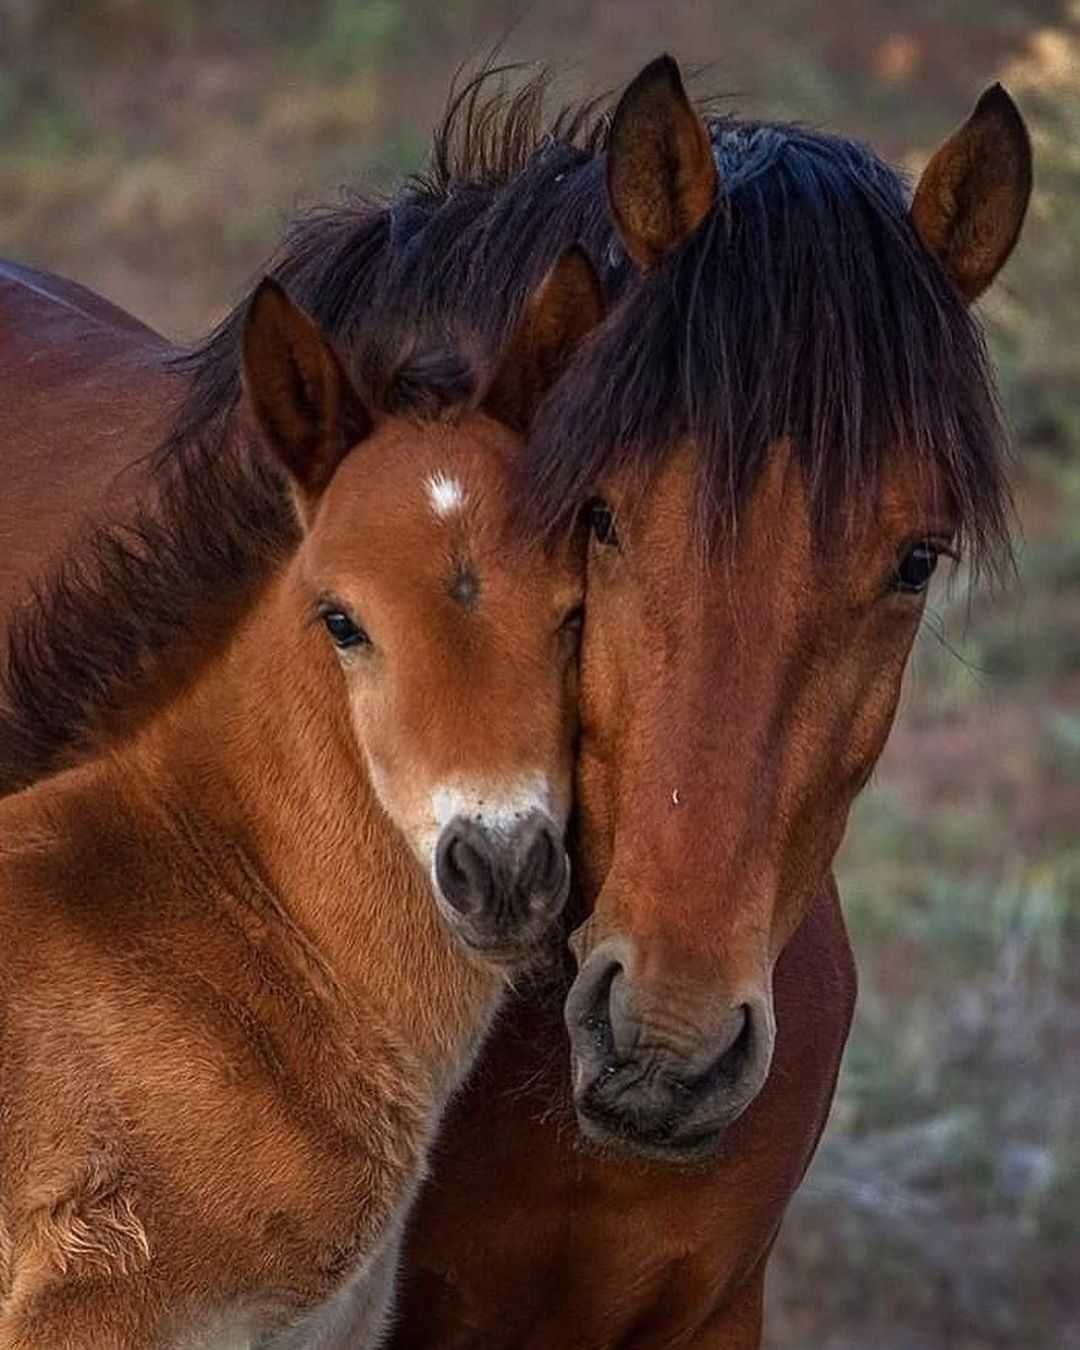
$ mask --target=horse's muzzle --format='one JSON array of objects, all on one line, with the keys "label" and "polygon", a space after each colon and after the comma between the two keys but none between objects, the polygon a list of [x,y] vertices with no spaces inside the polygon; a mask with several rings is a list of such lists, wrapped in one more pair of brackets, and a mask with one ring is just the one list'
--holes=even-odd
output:
[{"label": "horse's muzzle", "polygon": [[433,879],[442,912],[452,930],[470,950],[499,964],[513,964],[529,959],[564,906],[569,892],[570,868],[560,827],[543,811],[532,811],[509,826],[493,827],[461,815],[453,819],[442,829],[433,858]]},{"label": "horse's muzzle", "polygon": [[696,1016],[645,1001],[632,983],[622,943],[614,939],[601,943],[584,962],[568,996],[564,1015],[571,1040],[575,1107],[584,1135],[593,1141],[645,1156],[676,1161],[706,1157],[717,1148],[725,1129],[745,1110],[767,1080],[775,1039],[774,1019],[768,991],[747,992],[738,1000],[725,999],[712,990],[707,1013]]}]

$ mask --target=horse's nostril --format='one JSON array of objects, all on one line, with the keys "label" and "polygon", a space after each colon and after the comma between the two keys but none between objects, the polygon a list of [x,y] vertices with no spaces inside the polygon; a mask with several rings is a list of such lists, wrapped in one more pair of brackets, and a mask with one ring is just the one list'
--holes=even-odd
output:
[{"label": "horse's nostril", "polygon": [[446,828],[437,845],[435,864],[436,879],[446,902],[461,914],[470,914],[489,906],[493,899],[495,882],[493,867],[482,848],[481,841],[470,839],[463,828]]},{"label": "horse's nostril", "polygon": [[561,896],[566,882],[568,865],[564,849],[552,826],[544,822],[536,828],[533,839],[527,845],[518,880],[518,889],[528,903],[540,902],[545,905],[553,898]]},{"label": "horse's nostril", "polygon": [[734,1008],[718,1030],[714,1044],[715,1058],[712,1064],[700,1078],[690,1085],[696,1090],[706,1089],[719,1082],[736,1083],[750,1062],[754,1052],[754,1019],[750,1005],[743,1004]]},{"label": "horse's nostril", "polygon": [[640,983],[634,980],[635,954],[627,943],[609,937],[582,961],[564,1011],[575,1058],[574,1096],[579,1118],[593,1138],[627,1141],[632,1147],[697,1150],[705,1147],[745,1109],[764,1085],[771,1061],[775,1033],[767,996],[738,1003],[699,1006],[696,1024],[673,1016],[666,1005],[642,1003]]},{"label": "horse's nostril", "polygon": [[568,893],[569,867],[559,829],[545,816],[535,813],[512,827],[501,826],[493,828],[469,818],[457,817],[445,826],[437,843],[433,862],[434,882],[445,904],[456,912],[455,924],[473,946],[510,945],[538,939],[540,927],[555,918]]},{"label": "horse's nostril", "polygon": [[594,952],[583,965],[568,995],[564,1015],[571,1039],[579,1056],[599,1068],[616,1053],[612,1025],[612,992],[615,981],[624,973],[624,965],[614,954],[607,952],[601,947]]},{"label": "horse's nostril", "polygon": [[720,1028],[717,1038],[720,1059],[724,1058],[738,1051],[742,1042],[748,1041],[751,1027],[750,1010],[746,1003],[734,1008],[727,1020]]}]

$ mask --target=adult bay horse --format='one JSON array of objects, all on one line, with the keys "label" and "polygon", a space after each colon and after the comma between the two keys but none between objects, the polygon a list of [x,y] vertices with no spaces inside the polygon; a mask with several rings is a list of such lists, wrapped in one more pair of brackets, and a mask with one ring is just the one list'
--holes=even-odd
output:
[{"label": "adult bay horse", "polygon": [[[663,58],[643,70],[615,111],[602,168],[618,248],[641,274],[548,400],[523,461],[525,509],[554,536],[592,501],[577,794],[578,850],[590,913],[571,939],[579,968],[565,1004],[571,1066],[559,1061],[539,1006],[492,1042],[476,1089],[459,1100],[441,1144],[435,1178],[415,1216],[399,1345],[456,1347],[758,1347],[765,1265],[781,1214],[823,1122],[852,992],[841,925],[820,895],[851,806],[884,745],[935,564],[964,552],[975,569],[1008,556],[1005,440],[983,342],[969,305],[992,281],[1016,243],[1032,186],[1029,139],[1013,103],[995,86],[930,161],[911,200],[897,175],[861,145],[794,127],[702,120],[687,101],[674,62]],[[597,202],[597,157],[558,159],[542,144],[527,188],[537,204],[560,174],[586,225]],[[556,1105],[571,1096],[585,1137],[641,1161],[580,1153]],[[472,1166],[466,1143],[492,1124],[492,1101],[501,1100],[499,1154]],[[493,228],[464,238],[482,273],[502,240]],[[481,1203],[460,1230],[470,1176]],[[702,1164],[680,1175],[661,1164],[682,1159]]]},{"label": "adult bay horse", "polygon": [[[552,557],[512,527],[509,470],[523,426],[552,373],[599,314],[600,292],[584,255],[570,251],[551,270],[498,363],[484,372],[439,338],[377,334],[350,379],[334,350],[272,280],[249,303],[243,338],[244,418],[252,427],[214,461],[191,460],[133,522],[103,529],[14,621],[3,732],[17,737],[43,664],[54,683],[76,641],[91,666],[114,650],[105,633],[134,603],[148,622],[175,625],[168,664],[125,667],[103,686],[111,710],[129,709],[123,735],[0,802],[0,1083],[0,1345],[5,1350],[149,1350],[241,1345],[283,1350],[333,1342],[345,1323],[364,1345],[377,1343],[390,1305],[403,1227],[442,1108],[470,1066],[514,968],[534,960],[569,891],[563,832],[570,804],[584,552],[580,530]],[[224,540],[244,537],[245,573]],[[89,709],[82,668],[65,671]]]},{"label": "adult bay horse", "polygon": [[[884,732],[933,550],[924,534],[884,568],[891,537],[869,540],[858,510],[907,468],[960,489],[957,520],[977,541],[994,542],[1001,522],[1000,437],[979,339],[961,299],[988,282],[1011,248],[1026,199],[1027,142],[1009,102],[995,93],[931,163],[911,211],[899,180],[861,146],[787,127],[696,119],[669,64],[660,63],[628,91],[606,156],[602,124],[572,119],[540,127],[533,87],[500,118],[476,100],[457,105],[461,141],[439,140],[434,173],[384,208],[359,202],[299,222],[274,268],[343,344],[371,304],[420,305],[508,323],[525,289],[569,239],[582,238],[622,307],[559,390],[539,433],[524,502],[543,528],[592,498],[591,605],[582,666],[584,722],[578,803],[586,900],[601,899],[578,948],[590,959],[590,937],[625,942],[627,965],[581,982],[570,1014],[586,1128],[655,1159],[584,1153],[576,1147],[560,990],[540,987],[509,1008],[450,1117],[407,1251],[400,1346],[757,1346],[765,1258],[825,1120],[851,1012],[855,980],[822,839],[801,858],[786,829],[808,830],[788,770],[838,765],[846,781],[819,803],[842,817],[851,789]],[[184,363],[193,385],[175,432],[182,439],[217,430],[238,393],[238,316]],[[635,1102],[628,1041],[650,1052],[649,1017],[664,1018],[647,978],[673,985],[663,947],[686,958],[687,933],[694,936],[661,1055],[641,1076],[650,1099]],[[828,756],[791,764],[792,752],[829,730],[806,713],[829,711],[834,664],[837,700]],[[731,1005],[734,966],[758,968],[753,995],[711,1024],[716,1003]],[[879,609],[839,583],[882,572]],[[871,723],[859,715],[875,656],[884,656]],[[710,1147],[696,1168],[677,1170],[658,1161]],[[772,967],[769,989],[747,930],[756,926]],[[594,1085],[611,1077],[626,1109],[597,1097]],[[715,1058],[716,1073],[683,1074],[696,1055]],[[745,918],[784,890],[782,913]],[[367,284],[387,261],[379,296]],[[728,721],[742,759],[728,756]]]}]

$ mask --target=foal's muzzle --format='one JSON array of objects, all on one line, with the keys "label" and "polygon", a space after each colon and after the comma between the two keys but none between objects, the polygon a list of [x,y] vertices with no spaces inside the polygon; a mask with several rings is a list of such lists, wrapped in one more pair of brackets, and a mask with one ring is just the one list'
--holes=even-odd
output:
[{"label": "foal's muzzle", "polygon": [[593,1141],[664,1161],[709,1156],[718,1147],[725,1129],[743,1112],[764,1085],[771,1062],[776,1032],[769,990],[745,988],[739,997],[729,997],[720,988],[701,991],[691,998],[684,989],[678,998],[652,998],[633,976],[632,948],[620,939],[610,939],[600,944],[583,963],[566,1002],[565,1017],[572,1047],[575,1106],[583,1133]]},{"label": "foal's muzzle", "polygon": [[570,869],[561,830],[546,813],[534,810],[508,826],[485,824],[461,815],[446,824],[436,844],[432,875],[442,911],[454,933],[473,951],[499,964],[517,964],[535,954],[547,929],[562,911],[569,891]]}]

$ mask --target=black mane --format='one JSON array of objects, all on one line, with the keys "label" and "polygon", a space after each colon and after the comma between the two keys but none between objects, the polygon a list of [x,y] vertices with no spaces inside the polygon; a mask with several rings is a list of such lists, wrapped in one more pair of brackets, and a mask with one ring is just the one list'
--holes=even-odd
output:
[{"label": "black mane", "polygon": [[[873,505],[880,469],[891,455],[917,456],[941,465],[975,567],[1008,559],[1009,497],[1004,475],[1006,439],[979,324],[907,223],[908,189],[901,176],[858,142],[790,125],[708,117],[723,189],[710,215],[689,242],[638,285],[607,217],[602,146],[608,124],[601,101],[566,109],[544,122],[545,74],[507,96],[489,70],[454,95],[434,142],[431,168],[385,202],[356,197],[298,218],[289,231],[271,270],[349,352],[367,325],[467,324],[491,351],[501,346],[524,298],[563,249],[577,241],[590,252],[612,301],[633,292],[554,393],[535,428],[521,486],[524,516],[543,533],[556,528],[613,471],[629,462],[651,468],[683,437],[692,437],[701,454],[699,525],[707,541],[726,535],[772,444],[789,436],[802,463],[817,519],[826,520],[841,502]],[[166,450],[171,452],[225,416],[237,397],[238,308],[215,333],[179,361],[192,389]]]},{"label": "black mane", "polygon": [[979,323],[908,224],[908,195],[904,181],[865,146],[795,126],[716,119],[710,125],[723,192],[696,235],[639,284],[547,402],[526,460],[526,507],[542,528],[551,528],[610,474],[627,465],[653,468],[684,436],[692,439],[699,458],[699,526],[708,545],[728,532],[775,442],[788,437],[799,459],[818,526],[874,511],[881,470],[890,459],[906,455],[938,466],[957,509],[971,563],[993,567],[1008,560],[1009,495],[1004,473],[1008,445]]},{"label": "black mane", "polygon": [[[566,247],[578,241],[598,255],[610,245],[599,148],[608,126],[598,99],[563,108],[548,122],[543,111],[550,76],[543,71],[510,93],[502,81],[512,66],[486,69],[452,93],[442,121],[434,133],[429,167],[411,178],[389,199],[345,190],[341,202],[300,213],[287,228],[281,245],[266,268],[337,343],[357,374],[357,353],[372,332],[468,331],[488,354],[500,350],[527,294]],[[174,368],[189,381],[189,392],[157,457],[163,461],[182,454],[186,445],[223,432],[240,393],[239,351],[246,296],[207,338],[179,355]],[[620,258],[605,265],[614,289],[629,275]]]},{"label": "black mane", "polygon": [[[388,412],[426,416],[476,397],[479,381],[452,335],[465,333],[469,350],[497,353],[528,294],[562,250],[577,241],[591,254],[617,312],[581,353],[542,410],[519,485],[524,518],[541,533],[556,531],[613,470],[632,463],[651,469],[685,436],[692,436],[700,456],[699,526],[707,542],[726,536],[776,440],[788,436],[802,463],[816,519],[822,524],[836,508],[873,510],[878,477],[889,456],[908,455],[940,465],[976,566],[1008,556],[1008,495],[1003,473],[1006,441],[978,323],[907,224],[907,190],[901,178],[861,144],[793,126],[709,118],[723,188],[712,212],[686,245],[638,283],[607,218],[602,145],[607,123],[599,102],[572,108],[545,122],[543,75],[507,97],[488,70],[453,97],[434,142],[430,169],[387,200],[356,196],[297,217],[267,268],[335,340],[361,386]],[[275,476],[249,473],[233,421],[240,394],[239,352],[246,297],[208,338],[174,360],[188,392],[153,463],[168,484],[165,517],[150,512],[128,531],[107,531],[16,622],[0,693],[0,789],[48,770],[84,739],[95,716],[144,679],[155,657],[214,596],[259,576],[287,544],[292,525]],[[125,592],[141,596],[151,619],[148,642],[134,635],[115,602]],[[222,527],[251,539],[222,548]]]}]

